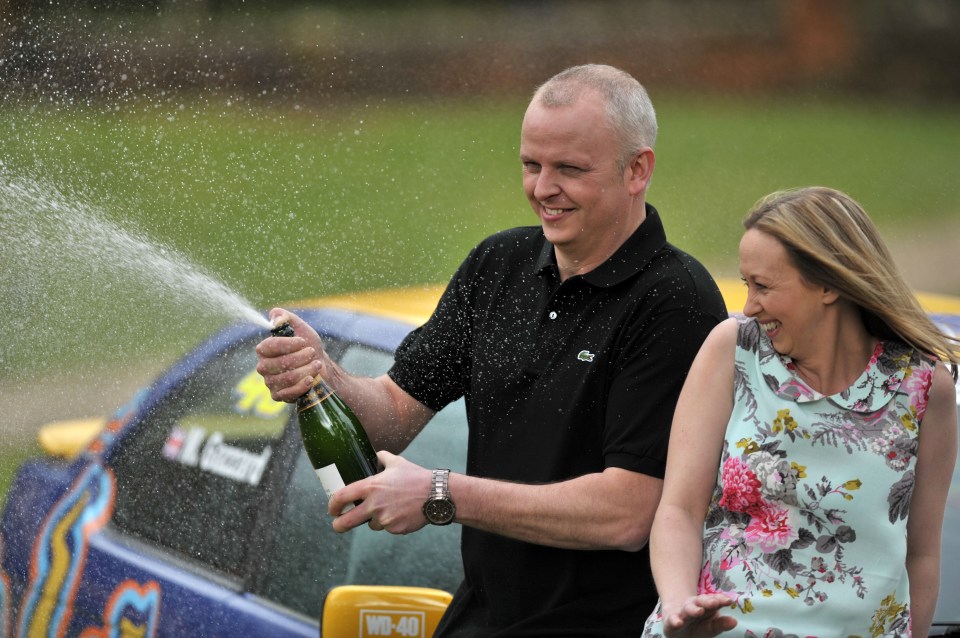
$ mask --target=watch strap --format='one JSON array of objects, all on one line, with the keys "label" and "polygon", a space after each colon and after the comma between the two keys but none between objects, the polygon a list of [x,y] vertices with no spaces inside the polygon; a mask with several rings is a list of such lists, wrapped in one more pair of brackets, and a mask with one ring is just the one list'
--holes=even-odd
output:
[{"label": "watch strap", "polygon": [[445,498],[449,497],[449,476],[450,470],[445,468],[433,469],[432,476],[431,491],[427,498]]},{"label": "watch strap", "polygon": [[451,497],[448,484],[450,469],[440,468],[432,471],[431,484],[430,490],[422,509],[425,517],[430,524],[441,526],[448,525],[452,522],[456,515],[456,507]]}]

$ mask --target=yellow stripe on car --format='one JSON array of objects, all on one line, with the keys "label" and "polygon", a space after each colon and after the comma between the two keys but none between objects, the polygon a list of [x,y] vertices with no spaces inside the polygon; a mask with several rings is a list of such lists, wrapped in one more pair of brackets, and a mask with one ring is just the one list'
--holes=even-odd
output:
[{"label": "yellow stripe on car", "polygon": [[432,313],[445,287],[441,285],[427,285],[425,286],[364,291],[355,293],[317,298],[293,303],[291,306],[309,307],[332,307],[344,310],[361,312],[375,316],[394,319],[417,326],[423,325]]},{"label": "yellow stripe on car", "polygon": [[[931,293],[917,292],[916,296],[922,307],[929,313],[960,314],[960,298]],[[747,294],[746,287],[742,281],[731,279],[719,279],[718,283],[729,312],[742,312],[746,299]]]}]

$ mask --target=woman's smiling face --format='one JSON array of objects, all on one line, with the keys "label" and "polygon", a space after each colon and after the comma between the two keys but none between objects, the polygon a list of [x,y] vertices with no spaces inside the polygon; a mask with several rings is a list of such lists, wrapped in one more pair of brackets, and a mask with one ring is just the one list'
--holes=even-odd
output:
[{"label": "woman's smiling face", "polygon": [[803,279],[799,271],[791,262],[783,244],[773,236],[755,229],[746,230],[741,240],[739,250],[741,275],[747,287],[747,299],[743,311],[745,315],[756,318],[761,328],[770,339],[778,353],[799,359],[817,345],[816,338],[824,313],[827,290],[822,286],[809,283]]}]

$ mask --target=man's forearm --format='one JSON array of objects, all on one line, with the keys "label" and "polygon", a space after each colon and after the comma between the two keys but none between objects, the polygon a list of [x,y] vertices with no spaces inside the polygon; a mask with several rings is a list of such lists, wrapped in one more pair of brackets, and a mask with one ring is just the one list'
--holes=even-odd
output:
[{"label": "man's forearm", "polygon": [[539,485],[524,484],[453,474],[450,478],[450,490],[457,507],[457,521],[464,525],[527,542],[562,548],[591,550],[606,549],[637,551],[646,544],[653,515],[660,492],[661,480],[617,468],[609,468],[605,472],[590,474],[566,481]]}]

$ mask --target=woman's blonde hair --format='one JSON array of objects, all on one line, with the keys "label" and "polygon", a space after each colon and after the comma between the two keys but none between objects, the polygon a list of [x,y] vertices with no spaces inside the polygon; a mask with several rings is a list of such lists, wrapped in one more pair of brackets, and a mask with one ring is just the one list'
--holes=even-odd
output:
[{"label": "woman's blonde hair", "polygon": [[859,204],[845,193],[827,187],[808,187],[772,193],[759,201],[743,220],[744,228],[760,230],[778,239],[785,248],[792,263],[807,282],[828,287],[858,306],[868,331],[880,338],[898,340],[951,364],[955,380],[960,354],[957,339],[940,331],[922,308],[902,276],[875,225]]}]

